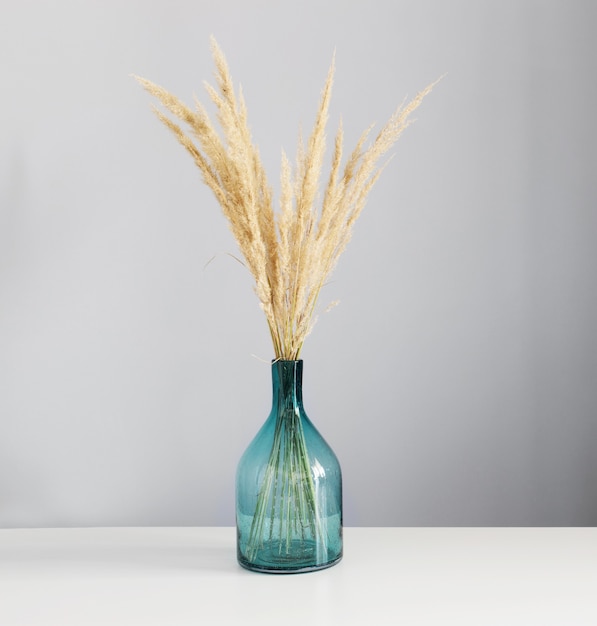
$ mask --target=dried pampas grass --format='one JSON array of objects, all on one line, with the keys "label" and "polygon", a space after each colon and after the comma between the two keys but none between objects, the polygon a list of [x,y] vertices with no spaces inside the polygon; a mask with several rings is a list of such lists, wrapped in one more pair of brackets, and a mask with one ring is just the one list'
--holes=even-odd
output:
[{"label": "dried pampas grass", "polygon": [[300,140],[294,169],[286,155],[282,153],[280,209],[274,212],[272,193],[257,148],[253,143],[247,120],[247,111],[242,92],[236,95],[226,60],[213,37],[211,47],[216,69],[216,88],[206,83],[205,88],[216,108],[221,137],[201,103],[196,102],[193,110],[163,88],[145,79],[136,77],[140,83],[172,116],[185,124],[186,131],[158,109],[154,109],[157,116],[172,132],[191,155],[222,208],[248,268],[255,280],[255,290],[269,325],[276,359],[297,360],[303,344],[313,325],[316,305],[321,290],[350,239],[353,227],[365,204],[368,194],[381,173],[380,161],[409,124],[409,117],[435,85],[429,85],[407,104],[401,105],[374,138],[370,139],[372,127],[365,131],[343,164],[343,132],[341,123],[335,137],[330,170],[319,205],[321,178],[326,145],[326,130],[334,71],[333,61],[321,95],[314,127],[306,143]]}]

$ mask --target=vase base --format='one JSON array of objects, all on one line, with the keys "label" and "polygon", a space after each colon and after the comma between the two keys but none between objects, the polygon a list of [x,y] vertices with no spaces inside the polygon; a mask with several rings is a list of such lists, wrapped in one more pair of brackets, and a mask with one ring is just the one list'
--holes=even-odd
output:
[{"label": "vase base", "polygon": [[251,571],[268,574],[295,574],[313,572],[329,568],[339,563],[342,559],[342,554],[334,559],[325,563],[313,565],[302,565],[292,566],[287,564],[279,566],[274,565],[258,564],[252,563],[239,556],[238,558],[238,563],[244,568]]}]

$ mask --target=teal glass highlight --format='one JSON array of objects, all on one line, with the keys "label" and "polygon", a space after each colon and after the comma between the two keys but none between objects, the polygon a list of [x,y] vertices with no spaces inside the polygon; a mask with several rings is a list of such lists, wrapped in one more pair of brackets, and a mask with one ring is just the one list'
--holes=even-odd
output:
[{"label": "teal glass highlight", "polygon": [[303,360],[277,360],[272,363],[273,400],[271,413],[241,458],[237,469],[236,491],[237,553],[239,563],[247,569],[270,573],[294,573],[312,571],[332,566],[342,558],[342,482],[340,465],[333,451],[313,425],[304,411],[302,397]]}]

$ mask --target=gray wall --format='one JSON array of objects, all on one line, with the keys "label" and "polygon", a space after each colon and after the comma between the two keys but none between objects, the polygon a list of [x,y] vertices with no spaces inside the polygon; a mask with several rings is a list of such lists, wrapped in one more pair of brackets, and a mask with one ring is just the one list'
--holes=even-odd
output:
[{"label": "gray wall", "polygon": [[242,82],[255,135],[273,182],[278,180],[280,147],[293,154],[299,122],[309,127],[333,51],[338,53],[332,124],[342,115],[349,145],[371,121],[383,122],[400,101],[446,72],[446,77],[422,106],[373,194],[321,305],[340,298],[341,305],[321,317],[304,350],[306,409],[342,459],[346,525],[594,525],[597,521],[596,157],[597,55],[594,32],[596,5],[590,1],[335,1],[211,0],[41,2],[3,2],[0,41],[0,526],[163,525],[233,525],[233,473],[239,456],[268,413],[270,400],[269,337],[247,274],[227,253],[236,251],[222,216],[186,154],[152,116],[149,99],[129,74],[146,76],[190,101],[194,92],[204,100],[202,81],[213,76],[208,38],[213,32],[226,53],[236,82]]}]

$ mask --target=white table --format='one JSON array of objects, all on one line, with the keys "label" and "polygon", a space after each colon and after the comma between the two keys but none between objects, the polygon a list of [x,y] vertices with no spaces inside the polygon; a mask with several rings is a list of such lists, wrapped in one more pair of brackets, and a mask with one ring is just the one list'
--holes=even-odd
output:
[{"label": "white table", "polygon": [[236,564],[234,528],[105,528],[101,529],[54,529],[0,530],[0,626],[181,626],[220,625],[300,626],[353,624],[367,626],[403,625],[464,626],[595,626],[597,622],[597,529],[588,528],[569,529],[561,528],[345,528],[345,560],[329,569],[313,573],[285,576],[257,574],[242,569]]}]

